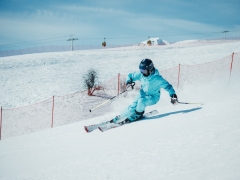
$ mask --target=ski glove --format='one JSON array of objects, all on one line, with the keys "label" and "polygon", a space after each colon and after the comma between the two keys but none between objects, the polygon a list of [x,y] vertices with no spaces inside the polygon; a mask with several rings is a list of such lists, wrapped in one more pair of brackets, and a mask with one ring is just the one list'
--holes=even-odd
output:
[{"label": "ski glove", "polygon": [[177,105],[178,103],[178,99],[176,94],[172,94],[174,95],[171,95],[171,102],[173,105]]},{"label": "ski glove", "polygon": [[126,88],[130,87],[131,85],[132,87],[133,89],[133,84],[132,86],[133,82],[132,78],[130,78],[130,79],[126,81]]},{"label": "ski glove", "polygon": [[130,79],[126,81],[126,85],[132,84],[133,82],[131,77]]}]

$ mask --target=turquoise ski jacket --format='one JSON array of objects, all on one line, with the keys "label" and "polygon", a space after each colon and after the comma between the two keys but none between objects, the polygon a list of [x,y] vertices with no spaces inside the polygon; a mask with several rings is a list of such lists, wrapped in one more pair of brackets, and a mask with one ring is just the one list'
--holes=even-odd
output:
[{"label": "turquoise ski jacket", "polygon": [[170,96],[176,93],[175,92],[175,91],[171,84],[167,81],[160,75],[158,70],[155,67],[155,71],[150,74],[150,75],[146,77],[139,71],[132,73],[129,74],[126,79],[126,82],[132,80],[133,82],[138,81],[140,81],[141,85],[140,93],[141,97],[148,96],[156,96],[156,100],[158,101],[160,96],[160,92],[161,88],[165,89],[169,94]]}]

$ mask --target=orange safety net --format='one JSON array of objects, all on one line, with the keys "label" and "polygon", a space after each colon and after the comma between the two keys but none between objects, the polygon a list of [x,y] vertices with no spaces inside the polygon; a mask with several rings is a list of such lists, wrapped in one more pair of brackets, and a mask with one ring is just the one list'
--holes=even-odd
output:
[{"label": "orange safety net", "polygon": [[[63,96],[56,96],[39,103],[19,108],[5,109],[1,110],[0,125],[0,135],[1,139],[20,135],[62,125],[76,122],[97,116],[100,116],[107,112],[111,111],[111,108],[109,99],[116,96],[126,89],[125,83],[126,75],[121,75],[119,74],[108,81],[96,86],[92,96],[89,96],[87,90]],[[236,53],[219,60],[207,63],[194,65],[180,65],[166,70],[160,71],[161,75],[174,86],[175,89],[179,88],[182,89],[188,84],[201,85],[201,83],[206,82],[210,83],[220,79],[225,84],[231,83],[231,79],[240,79],[240,53]],[[90,114],[89,110],[97,106],[102,103],[104,104],[99,108],[94,109]],[[135,89],[140,89],[140,84],[136,83]]]}]

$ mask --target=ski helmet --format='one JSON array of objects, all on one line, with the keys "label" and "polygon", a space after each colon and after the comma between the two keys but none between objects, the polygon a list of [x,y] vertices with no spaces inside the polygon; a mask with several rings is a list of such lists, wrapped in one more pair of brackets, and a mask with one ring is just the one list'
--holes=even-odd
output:
[{"label": "ski helmet", "polygon": [[153,64],[151,60],[149,59],[143,59],[140,63],[139,68],[141,73],[145,76],[149,76],[154,70],[155,69]]}]

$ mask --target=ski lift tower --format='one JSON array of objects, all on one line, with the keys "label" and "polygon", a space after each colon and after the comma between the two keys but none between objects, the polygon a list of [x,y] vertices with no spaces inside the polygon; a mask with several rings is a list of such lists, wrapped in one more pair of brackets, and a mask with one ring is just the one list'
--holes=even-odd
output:
[{"label": "ski lift tower", "polygon": [[226,30],[221,33],[225,33],[225,41],[226,39],[226,33],[230,32]]},{"label": "ski lift tower", "polygon": [[73,51],[73,42],[74,40],[78,40],[78,38],[73,38],[71,37],[75,34],[71,35],[70,34],[70,39],[66,40],[68,41],[72,41],[71,46],[71,51]]}]

